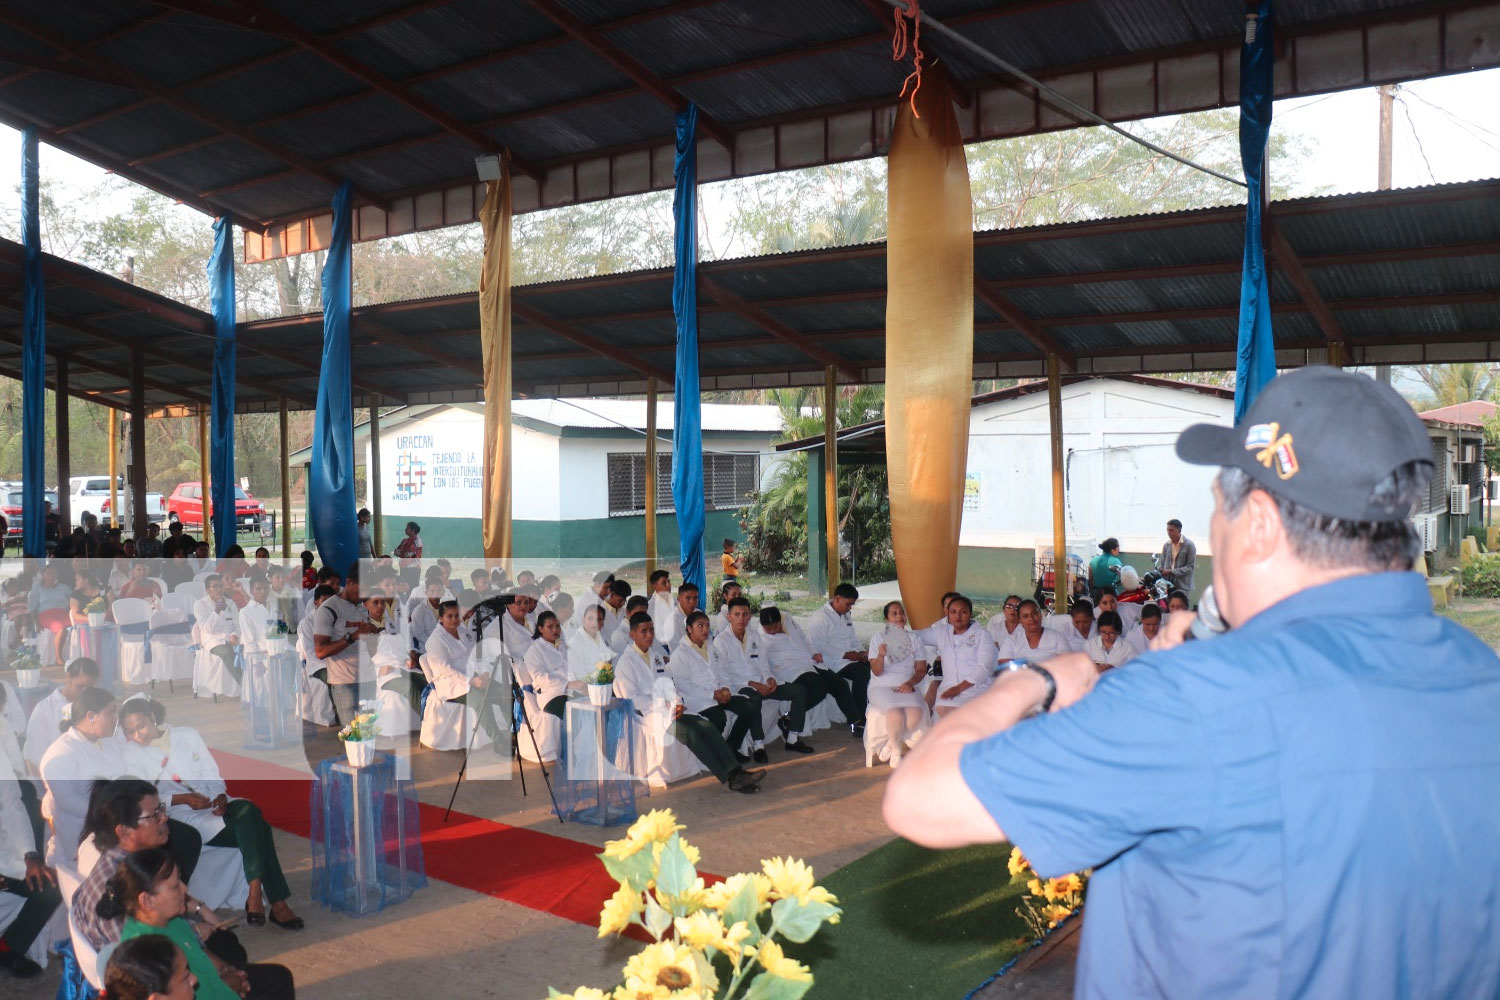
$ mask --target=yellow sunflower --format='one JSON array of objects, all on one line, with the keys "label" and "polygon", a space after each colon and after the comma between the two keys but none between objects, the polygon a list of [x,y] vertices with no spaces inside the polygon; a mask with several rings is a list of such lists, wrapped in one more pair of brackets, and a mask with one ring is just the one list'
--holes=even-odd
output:
[{"label": "yellow sunflower", "polygon": [[666,842],[674,832],[686,828],[677,822],[675,815],[670,809],[652,810],[638,818],[628,831],[625,839],[606,842],[604,855],[619,860],[628,858],[649,845]]},{"label": "yellow sunflower", "polygon": [[1008,864],[1009,874],[1013,877],[1018,876],[1030,870],[1030,866],[1019,848],[1013,847],[1009,857]]},{"label": "yellow sunflower", "polygon": [[660,988],[664,988],[670,996],[679,996],[684,991],[701,992],[703,985],[691,948],[674,941],[666,940],[651,944],[629,960],[624,969],[625,986],[627,990],[644,991],[651,996]]},{"label": "yellow sunflower", "polygon": [[610,1000],[610,995],[602,990],[584,986],[568,994],[558,994],[550,1000]]},{"label": "yellow sunflower", "polygon": [[1048,921],[1048,928],[1055,927],[1073,912],[1073,908],[1063,905],[1053,904],[1044,908],[1043,915]]},{"label": "yellow sunflower", "polygon": [[770,939],[766,939],[761,944],[757,957],[759,962],[768,973],[776,977],[791,981],[813,981],[810,969],[795,960],[785,956],[780,946]]},{"label": "yellow sunflower", "polygon": [[710,908],[721,912],[742,890],[747,880],[754,883],[757,897],[758,908],[762,908],[768,903],[772,889],[771,881],[762,873],[741,873],[732,876],[728,879],[709,887],[706,892],[705,905]]},{"label": "yellow sunflower", "polygon": [[601,911],[598,937],[603,938],[623,931],[642,908],[641,896],[629,888],[625,883],[621,883],[613,895],[605,903]]}]

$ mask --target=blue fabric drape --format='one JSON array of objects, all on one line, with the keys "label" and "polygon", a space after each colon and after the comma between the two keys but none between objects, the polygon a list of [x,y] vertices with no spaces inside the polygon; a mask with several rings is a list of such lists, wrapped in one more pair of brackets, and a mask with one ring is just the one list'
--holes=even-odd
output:
[{"label": "blue fabric drape", "polygon": [[676,258],[672,298],[676,324],[676,358],[674,388],[674,415],[672,483],[680,543],[680,558],[683,581],[697,586],[707,607],[707,594],[704,557],[705,506],[703,472],[696,280],[697,250],[696,213],[696,159],[695,138],[698,110],[691,104],[676,116],[676,140],[674,212]]},{"label": "blue fabric drape", "polygon": [[324,335],[308,490],[308,516],[319,558],[342,575],[359,559],[354,483],[355,468],[350,331],[352,248],[351,185],[346,181],[335,196],[331,239],[322,274]]},{"label": "blue fabric drape", "polygon": [[23,131],[22,146],[21,220],[23,243],[23,317],[22,498],[23,554],[29,558],[45,557],[44,503],[45,499],[45,301],[40,242],[38,140],[36,126],[30,126]]},{"label": "blue fabric drape", "polygon": [[215,333],[211,394],[210,462],[212,525],[217,555],[223,558],[236,542],[235,442],[234,438],[236,339],[236,305],[232,217],[226,214],[214,221],[214,247],[208,266]]},{"label": "blue fabric drape", "polygon": [[[1242,48],[1240,68],[1240,149],[1248,193],[1237,350],[1234,420],[1238,424],[1262,387],[1276,375],[1268,279],[1262,237],[1263,190],[1266,152],[1272,117],[1274,82],[1274,60],[1272,6],[1270,0],[1260,0],[1254,22],[1247,22],[1247,36]],[[1254,24],[1252,37],[1249,24]]]}]

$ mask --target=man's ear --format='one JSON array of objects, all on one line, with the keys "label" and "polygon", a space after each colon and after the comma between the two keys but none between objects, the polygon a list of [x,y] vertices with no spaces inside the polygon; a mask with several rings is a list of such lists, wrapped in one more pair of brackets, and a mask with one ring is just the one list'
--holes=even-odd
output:
[{"label": "man's ear", "polygon": [[1263,490],[1253,489],[1248,494],[1233,529],[1241,548],[1242,557],[1249,563],[1263,562],[1274,557],[1285,543],[1284,530],[1279,507],[1274,499]]}]

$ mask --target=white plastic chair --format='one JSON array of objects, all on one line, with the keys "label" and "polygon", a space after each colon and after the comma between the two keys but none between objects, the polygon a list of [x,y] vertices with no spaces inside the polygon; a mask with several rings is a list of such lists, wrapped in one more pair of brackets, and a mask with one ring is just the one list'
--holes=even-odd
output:
[{"label": "white plastic chair", "polygon": [[185,595],[190,599],[189,610],[191,609],[191,602],[200,599],[207,594],[201,582],[195,581],[185,581],[177,585],[172,592],[173,595]]},{"label": "white plastic chair", "polygon": [[675,686],[669,677],[656,677],[650,704],[635,708],[643,714],[640,722],[644,731],[644,778],[651,787],[665,787],[671,783],[693,777],[707,770],[706,766],[683,744],[676,739],[671,730],[678,698]]},{"label": "white plastic chair", "polygon": [[167,584],[164,578],[157,576],[147,577],[157,585],[158,591],[162,596],[170,593],[171,589]]},{"label": "white plastic chair", "polygon": [[117,625],[121,626],[119,660],[122,681],[127,684],[142,685],[153,679],[149,666],[144,660],[145,636],[128,635],[124,626],[149,623],[152,609],[146,600],[138,598],[121,598],[113,601],[111,607]]}]

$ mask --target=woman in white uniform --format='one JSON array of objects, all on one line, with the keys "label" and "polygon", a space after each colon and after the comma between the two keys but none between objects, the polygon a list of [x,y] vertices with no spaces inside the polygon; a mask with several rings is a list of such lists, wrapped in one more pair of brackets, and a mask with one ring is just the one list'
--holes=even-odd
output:
[{"label": "woman in white uniform", "polygon": [[1021,602],[1019,617],[1023,632],[1019,637],[1013,637],[1009,657],[1013,659],[1041,659],[1072,650],[1066,636],[1055,630],[1044,627],[1040,608],[1036,601],[1028,599]]},{"label": "woman in white uniform", "polygon": [[562,628],[555,613],[551,611],[539,612],[532,643],[525,654],[522,662],[542,710],[561,719],[564,715],[567,689],[570,681],[570,669],[568,649],[561,637]]},{"label": "woman in white uniform", "polygon": [[[445,601],[440,604],[438,624],[427,640],[424,662],[429,678],[435,687],[432,695],[452,704],[471,705],[477,713],[483,699],[483,690],[491,681],[489,673],[472,674],[474,642],[467,629],[461,630],[462,614],[456,601]],[[505,739],[491,709],[479,716],[480,727],[497,743]]]},{"label": "woman in white uniform", "polygon": [[1119,615],[1113,611],[1105,611],[1100,614],[1096,624],[1095,633],[1088,641],[1086,652],[1090,659],[1099,666],[1102,671],[1123,665],[1135,656],[1135,649],[1122,639],[1123,624]]},{"label": "woman in white uniform", "polygon": [[45,787],[41,810],[51,824],[53,833],[48,846],[48,857],[64,861],[71,867],[76,864],[79,845],[88,810],[92,781],[118,779],[125,771],[122,740],[116,735],[118,707],[113,694],[104,688],[90,687],[80,692],[70,705],[62,734],[49,746],[40,763],[40,771]]},{"label": "woman in white uniform", "polygon": [[601,632],[604,619],[604,608],[597,604],[589,604],[582,609],[580,626],[569,638],[567,643],[570,680],[581,680],[595,670],[597,664],[602,661],[612,662],[615,656]]},{"label": "woman in white uniform", "polygon": [[884,606],[885,628],[872,637],[869,648],[871,678],[868,690],[868,710],[883,712],[886,725],[888,758],[893,768],[899,765],[907,740],[926,720],[926,703],[916,688],[927,675],[926,649],[909,626],[903,604],[893,600]]},{"label": "woman in white uniform", "polygon": [[998,661],[998,650],[990,632],[972,622],[972,604],[967,597],[958,594],[948,602],[947,618],[917,633],[918,639],[939,651],[943,666],[943,677],[937,693],[936,710],[939,715],[944,715],[978,695],[992,684]]},{"label": "woman in white uniform", "polygon": [[127,772],[156,784],[161,802],[167,805],[169,817],[197,828],[205,846],[237,847],[240,851],[249,893],[246,905],[246,922],[252,925],[263,925],[267,918],[263,900],[270,903],[269,921],[287,930],[302,930],[304,923],[287,904],[290,892],[276,852],[271,828],[253,801],[230,798],[214,757],[198,732],[187,726],[166,726],[166,708],[143,693],[127,699],[119,708],[119,725],[125,736],[124,755]]}]

